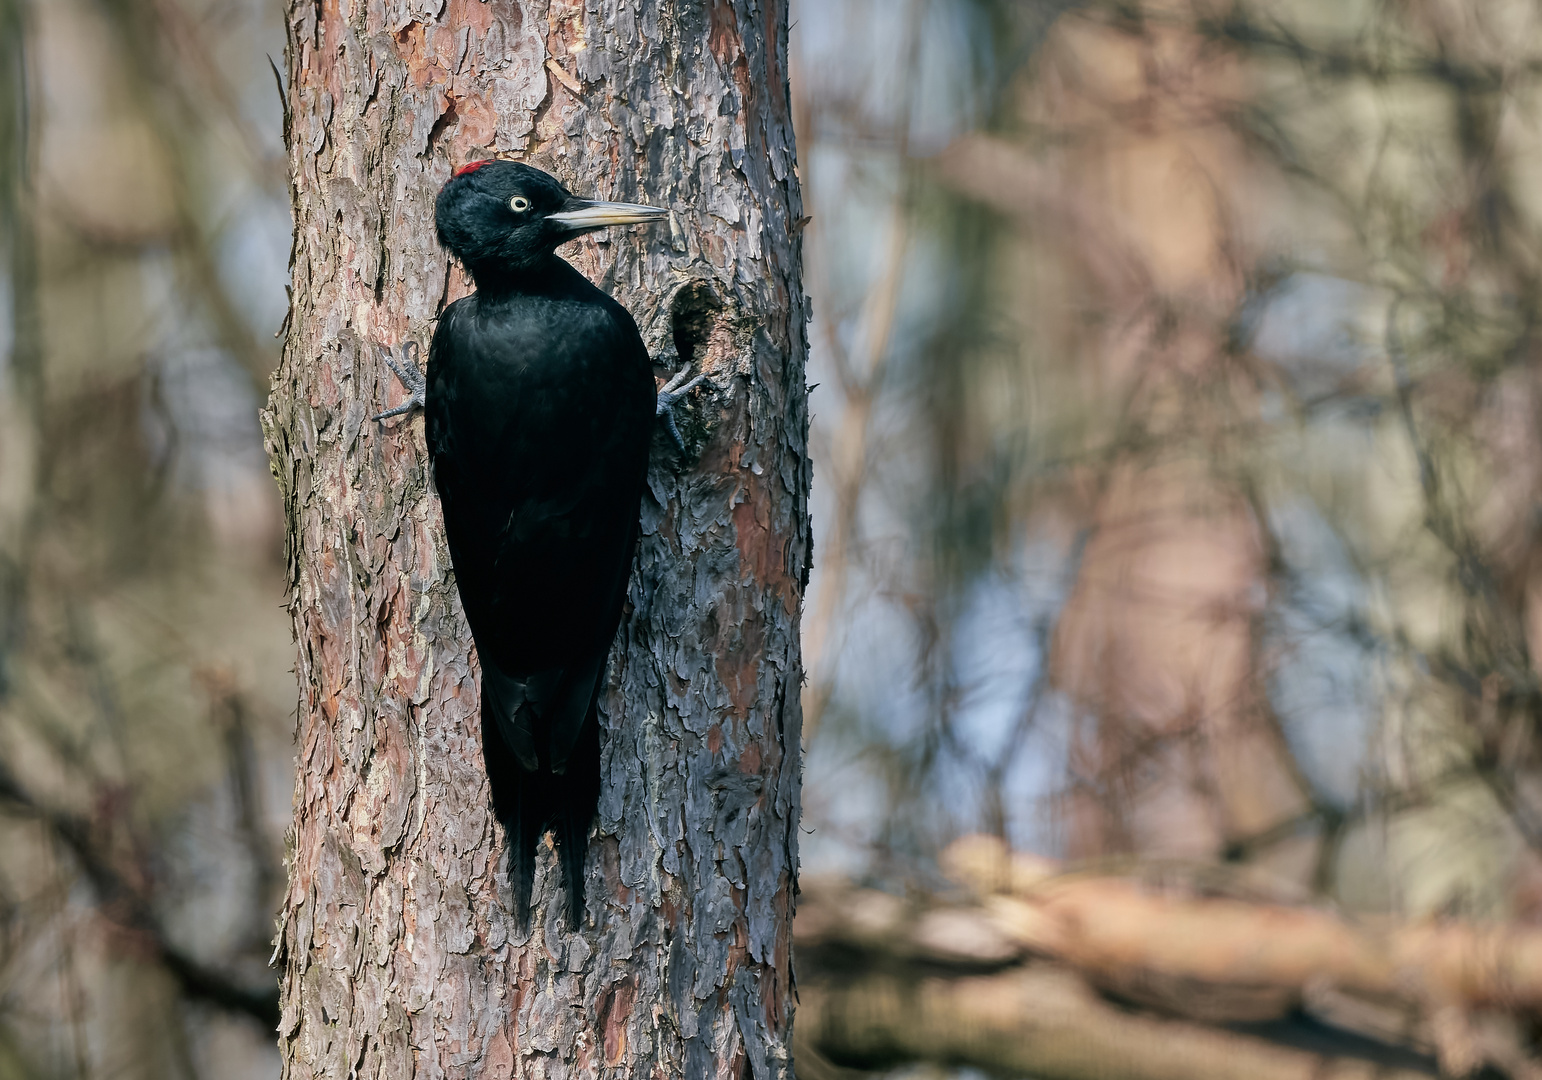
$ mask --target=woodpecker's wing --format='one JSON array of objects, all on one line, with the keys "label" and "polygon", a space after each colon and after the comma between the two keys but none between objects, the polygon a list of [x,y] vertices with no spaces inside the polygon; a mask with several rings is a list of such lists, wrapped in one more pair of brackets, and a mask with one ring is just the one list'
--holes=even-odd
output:
[{"label": "woodpecker's wing", "polygon": [[556,696],[556,688],[565,673],[561,668],[522,679],[503,674],[492,662],[484,660],[482,664],[482,709],[491,715],[500,737],[527,771],[536,771],[540,766],[540,753],[538,748],[539,716],[547,711],[547,703]]},{"label": "woodpecker's wing", "polygon": [[527,771],[537,770],[544,755],[550,772],[560,775],[566,772],[569,760],[586,723],[593,717],[607,656],[597,653],[586,661],[521,679],[503,674],[493,664],[483,661],[483,708],[490,710],[500,735]]},{"label": "woodpecker's wing", "polygon": [[487,686],[500,731],[525,767],[532,756],[554,770],[564,768],[589,716],[620,615],[633,552],[653,418],[654,388],[650,365],[635,326],[625,311],[572,271],[577,281],[548,295],[522,296],[496,307],[471,296],[445,310],[430,352],[427,418],[430,446],[461,598],[484,667],[499,676]]}]

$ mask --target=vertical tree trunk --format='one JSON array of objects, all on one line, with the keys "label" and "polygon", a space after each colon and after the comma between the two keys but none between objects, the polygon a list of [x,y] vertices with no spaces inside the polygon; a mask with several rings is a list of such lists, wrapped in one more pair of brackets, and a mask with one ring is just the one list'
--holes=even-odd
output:
[{"label": "vertical tree trunk", "polygon": [[[295,822],[278,951],[283,967],[281,1042],[288,1077],[784,1076],[792,1001],[790,951],[799,797],[799,614],[808,561],[804,307],[799,272],[799,198],[786,81],[786,11],[776,0],[290,0],[287,104],[295,229],[291,322],[265,425],[288,516],[300,697]],[[428,338],[440,307],[467,287],[434,240],[433,199],[455,165],[507,153],[554,172],[579,193],[668,206],[671,226],[584,241],[565,254],[633,311],[657,358],[710,370],[716,385],[697,403],[683,460],[657,442],[641,544],[603,706],[604,793],[588,866],[590,923],[578,934],[565,929],[551,848],[543,849],[532,933],[516,934],[481,760],[476,667],[449,567],[419,419],[382,428],[367,417],[402,397],[377,347]]]}]

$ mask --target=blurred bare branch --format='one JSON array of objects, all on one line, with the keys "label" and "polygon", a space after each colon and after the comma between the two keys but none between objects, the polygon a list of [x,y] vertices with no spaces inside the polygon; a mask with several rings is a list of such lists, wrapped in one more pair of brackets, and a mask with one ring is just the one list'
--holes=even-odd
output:
[{"label": "blurred bare branch", "polygon": [[45,824],[77,862],[97,894],[100,910],[120,928],[141,938],[177,980],[186,995],[250,1016],[272,1029],[278,1020],[277,984],[260,990],[243,986],[201,963],[171,944],[153,911],[145,890],[151,876],[142,868],[131,874],[122,873],[101,843],[93,824],[69,812],[45,806],[29,794],[8,772],[0,769],[0,800],[13,811]]},{"label": "blurred bare branch", "polygon": [[[218,1076],[243,1076],[272,1062],[277,985],[264,969],[276,890],[275,830],[259,792],[283,759],[283,714],[264,702],[260,687],[287,685],[286,662],[259,643],[283,638],[282,615],[245,597],[278,595],[273,506],[250,387],[222,374],[235,356],[263,383],[276,349],[259,341],[225,286],[226,215],[244,199],[210,198],[209,137],[216,125],[234,137],[245,190],[273,189],[276,137],[264,145],[190,9],[66,0],[46,5],[1,2],[0,239],[4,246],[0,323],[0,673],[0,842],[9,936],[25,945],[0,951],[0,1067],[10,1076],[199,1075],[212,1037],[224,1040]],[[95,155],[94,185],[83,193],[74,155],[85,146]],[[227,816],[236,846],[199,834]],[[201,695],[192,675],[221,671],[216,693]],[[247,275],[241,288],[281,294],[281,283]],[[248,891],[235,902],[210,901],[211,886]],[[228,543],[232,512],[250,539]],[[204,52],[191,64],[171,60],[177,48]]]},{"label": "blurred bare branch", "polygon": [[[227,289],[215,259],[209,226],[197,207],[216,201],[200,189],[196,147],[190,136],[202,131],[189,87],[166,73],[193,70],[211,77],[207,60],[188,61],[185,54],[197,46],[195,29],[186,19],[175,17],[176,0],[95,0],[125,46],[121,54],[140,99],[141,111],[155,129],[170,164],[167,174],[171,187],[169,202],[175,221],[176,249],[185,261],[181,282],[188,295],[196,296],[217,327],[223,344],[239,359],[259,389],[265,389],[277,356],[273,348],[254,333]],[[255,137],[242,120],[236,125],[256,165]],[[162,50],[173,41],[182,46],[180,63],[173,64]],[[216,82],[209,97],[224,104],[229,94]],[[264,160],[267,183],[274,183],[273,167]],[[168,33],[162,17],[171,15],[174,33]],[[241,115],[229,105],[226,110],[233,122]]]},{"label": "blurred bare branch", "polygon": [[[911,218],[909,132],[913,103],[909,92],[902,96],[896,124],[894,156],[902,172],[901,188],[894,196],[887,225],[887,243],[877,280],[864,298],[856,329],[862,355],[853,362],[835,331],[835,322],[827,321],[825,340],[837,373],[844,406],[833,443],[825,454],[835,490],[836,511],[822,546],[820,584],[817,602],[803,632],[809,657],[838,656],[840,641],[831,637],[837,612],[845,602],[847,571],[855,555],[861,503],[870,461],[869,426],[889,355],[910,238]],[[831,673],[815,665],[803,705],[805,740],[814,739],[833,688]],[[905,43],[901,51],[909,67],[915,64],[925,0],[909,0],[902,18]]]}]

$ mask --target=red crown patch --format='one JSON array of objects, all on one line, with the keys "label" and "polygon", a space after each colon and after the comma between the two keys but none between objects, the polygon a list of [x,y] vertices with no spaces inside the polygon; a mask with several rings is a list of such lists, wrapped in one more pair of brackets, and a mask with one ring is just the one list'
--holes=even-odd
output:
[{"label": "red crown patch", "polygon": [[464,165],[453,173],[453,178],[458,178],[471,173],[489,163],[490,158],[471,162]]}]

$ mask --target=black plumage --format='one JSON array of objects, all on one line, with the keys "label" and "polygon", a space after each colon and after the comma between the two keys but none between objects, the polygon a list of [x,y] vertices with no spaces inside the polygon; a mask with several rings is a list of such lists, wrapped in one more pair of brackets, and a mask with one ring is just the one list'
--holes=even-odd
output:
[{"label": "black plumage", "polygon": [[657,397],[650,359],[629,312],[552,252],[561,242],[593,229],[664,216],[653,208],[576,200],[551,176],[522,164],[491,160],[464,167],[443,187],[435,207],[439,240],[472,274],[477,291],[445,308],[434,334],[427,367],[426,433],[457,583],[482,669],[482,736],[494,811],[508,833],[510,877],[519,921],[527,924],[537,844],[546,828],[554,829],[573,927],[582,924],[584,857],[601,787],[596,700],[621,615],[637,534]]}]

